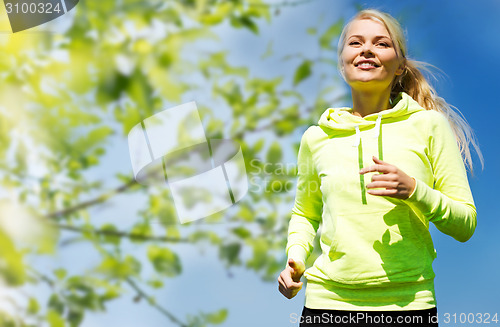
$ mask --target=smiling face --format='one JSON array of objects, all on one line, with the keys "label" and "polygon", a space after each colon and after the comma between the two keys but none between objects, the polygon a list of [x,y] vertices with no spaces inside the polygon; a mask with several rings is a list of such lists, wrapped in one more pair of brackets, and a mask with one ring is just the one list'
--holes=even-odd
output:
[{"label": "smiling face", "polygon": [[359,89],[385,89],[390,88],[391,84],[395,77],[403,72],[403,58],[398,57],[395,47],[388,31],[382,23],[369,19],[357,19],[351,23],[345,37],[344,47],[341,56],[344,74],[346,81],[352,88]]}]

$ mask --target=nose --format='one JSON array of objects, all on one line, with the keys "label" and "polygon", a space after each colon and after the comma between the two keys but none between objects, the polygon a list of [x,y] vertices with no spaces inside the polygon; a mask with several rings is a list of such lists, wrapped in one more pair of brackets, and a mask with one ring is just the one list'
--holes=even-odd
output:
[{"label": "nose", "polygon": [[372,49],[372,44],[368,42],[365,42],[361,48],[361,55],[373,54]]}]

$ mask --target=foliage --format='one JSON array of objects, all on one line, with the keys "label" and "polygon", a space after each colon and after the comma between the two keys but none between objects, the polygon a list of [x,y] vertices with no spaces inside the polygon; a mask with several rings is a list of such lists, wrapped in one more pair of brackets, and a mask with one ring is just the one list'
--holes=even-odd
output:
[{"label": "foliage", "polygon": [[[274,281],[285,262],[284,251],[289,214],[280,212],[280,206],[290,209],[294,189],[284,189],[295,180],[296,169],[278,169],[288,151],[296,155],[299,133],[316,121],[322,111],[339,97],[333,91],[335,60],[333,42],[340,32],[341,21],[335,22],[321,35],[316,35],[316,27],[309,30],[317,39],[321,57],[307,57],[302,53],[292,53],[282,59],[295,63],[296,68],[280,76],[260,77],[253,75],[250,67],[234,66],[228,60],[229,52],[216,46],[204,47],[207,41],[217,45],[223,26],[256,35],[264,33],[273,16],[279,14],[280,5],[270,6],[259,0],[188,0],[168,1],[79,1],[69,27],[61,33],[2,35],[0,58],[0,184],[5,200],[0,212],[0,279],[8,286],[44,285],[50,289],[50,296],[13,299],[17,309],[0,313],[0,326],[79,326],[89,311],[104,311],[108,302],[134,292],[137,300],[143,299],[177,326],[204,326],[222,324],[230,313],[225,307],[210,313],[194,313],[186,317],[175,317],[147,292],[164,287],[163,280],[182,274],[182,261],[176,252],[176,244],[216,248],[225,267],[242,266],[254,271],[265,280]],[[179,224],[166,186],[140,186],[134,182],[130,167],[106,166],[106,157],[116,143],[124,142],[130,129],[145,118],[192,98],[194,93],[208,137],[233,139],[241,144],[249,177],[266,184],[264,188],[250,191],[245,198],[230,210],[206,219],[203,223]],[[67,244],[67,235],[79,235],[70,241],[88,244],[100,255],[100,263],[87,271],[73,274],[64,265],[48,272],[28,263],[30,259],[54,253]],[[137,222],[128,229],[116,222],[101,224],[94,219],[92,208],[109,202],[119,196],[143,200],[140,210],[134,213]],[[21,224],[36,226],[40,234],[24,228],[12,228],[13,218],[21,215],[25,218]],[[316,95],[306,94],[301,87],[314,79],[320,80]],[[210,229],[210,222],[230,222],[224,236]],[[131,246],[142,248],[142,257],[128,256],[126,249]],[[96,170],[116,177],[112,183],[96,176]],[[271,42],[263,59],[274,59]],[[199,97],[195,95],[211,92],[208,97]]]}]

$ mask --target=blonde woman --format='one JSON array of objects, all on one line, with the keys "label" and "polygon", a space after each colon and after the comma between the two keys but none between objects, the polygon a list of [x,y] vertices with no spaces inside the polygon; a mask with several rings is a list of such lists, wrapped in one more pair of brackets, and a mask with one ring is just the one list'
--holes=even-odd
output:
[{"label": "blonde woman", "polygon": [[[398,22],[391,15],[375,10],[364,10],[357,14],[344,28],[339,41],[339,69],[351,89],[353,108],[329,108],[321,116],[318,125],[310,127],[303,135],[298,156],[298,178],[296,196],[289,227],[287,250],[288,262],[278,279],[280,292],[288,298],[294,297],[302,287],[301,276],[307,278],[306,299],[299,326],[437,326],[437,313],[432,263],[436,255],[428,228],[430,221],[442,232],[461,242],[468,241],[476,228],[476,209],[467,179],[466,166],[473,168],[469,145],[474,146],[482,162],[482,158],[469,126],[451,106],[438,96],[419,70],[422,64],[408,58],[403,32]],[[322,253],[307,271],[305,263],[311,251],[321,221],[320,242]]]}]

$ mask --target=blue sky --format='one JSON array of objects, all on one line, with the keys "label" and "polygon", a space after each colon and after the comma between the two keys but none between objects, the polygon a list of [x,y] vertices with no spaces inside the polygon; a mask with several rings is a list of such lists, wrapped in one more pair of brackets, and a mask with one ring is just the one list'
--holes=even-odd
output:
[{"label": "blue sky", "polygon": [[[498,297],[500,290],[500,262],[499,211],[495,206],[495,184],[499,179],[498,126],[500,106],[498,102],[500,69],[500,44],[498,34],[500,30],[500,0],[470,1],[431,0],[383,1],[359,1],[365,7],[373,7],[384,10],[402,19],[409,39],[409,57],[438,66],[447,75],[435,84],[440,95],[453,105],[457,106],[475,131],[485,160],[485,167],[483,171],[476,159],[476,175],[469,178],[478,213],[478,226],[472,239],[463,244],[439,232],[432,226],[431,230],[438,255],[434,262],[436,292],[440,317],[445,313],[500,313]],[[213,311],[226,306],[231,314],[224,326],[294,326],[289,322],[291,313],[300,313],[304,302],[304,289],[292,300],[287,300],[277,291],[277,283],[264,283],[251,272],[235,269],[230,279],[219,262],[217,252],[209,250],[203,253],[189,247],[178,247],[183,254],[184,273],[178,278],[166,280],[166,288],[156,296],[159,302],[180,317],[200,311]],[[305,32],[307,27],[318,26],[318,18],[322,19],[321,27],[326,28],[340,16],[350,17],[355,13],[353,1],[316,0],[300,6],[283,8],[271,25],[263,24],[259,37],[242,30],[219,29],[224,35],[223,46],[229,49],[234,63],[249,65],[256,76],[264,72],[280,74],[280,68],[258,60],[270,39],[274,40],[276,50],[285,53],[306,51],[314,46]],[[163,317],[145,303],[132,303],[132,295],[109,304],[107,312],[88,315],[82,326],[116,326],[125,327],[148,326],[168,326]],[[85,269],[84,260],[74,261],[75,255],[86,250],[73,246],[68,250],[64,250],[53,261],[71,263],[74,270]],[[128,201],[129,207],[117,209],[111,203],[110,210],[129,211],[137,200],[118,198],[117,203]],[[314,85],[305,83],[304,87],[314,89]],[[91,254],[84,259],[91,261]]]}]

